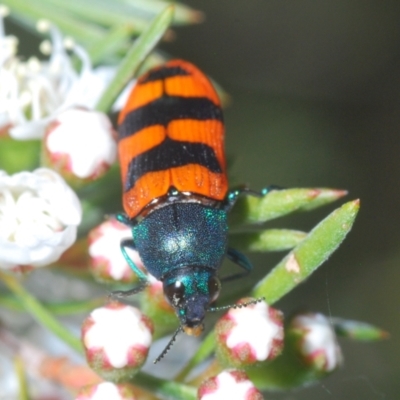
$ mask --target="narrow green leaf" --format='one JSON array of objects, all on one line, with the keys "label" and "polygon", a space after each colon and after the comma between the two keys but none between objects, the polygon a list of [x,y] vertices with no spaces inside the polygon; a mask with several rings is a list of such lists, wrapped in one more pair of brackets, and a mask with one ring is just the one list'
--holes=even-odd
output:
[{"label": "narrow green leaf", "polygon": [[[202,22],[204,19],[204,15],[201,11],[194,10],[185,5],[174,1],[175,12],[173,20],[174,24],[184,25],[189,24]],[[140,14],[149,15],[155,15],[159,13],[169,3],[168,1],[154,0],[151,1],[147,0],[127,0],[127,3],[134,9],[136,13]],[[118,4],[122,0],[117,0]],[[125,4],[125,0],[123,1]]]},{"label": "narrow green leaf", "polygon": [[287,189],[285,190],[276,190],[269,192],[265,197],[245,196],[240,198],[231,213],[229,222],[231,226],[241,224],[262,223],[288,214],[299,210],[303,211],[312,209],[327,204],[336,200],[348,193],[342,190],[326,189]]},{"label": "narrow green leaf", "polygon": [[82,43],[89,43],[96,40],[106,32],[105,29],[90,23],[80,21],[72,17],[67,12],[60,12],[60,9],[38,1],[12,0],[4,0],[3,3],[9,7],[11,11],[11,17],[17,19],[21,18],[26,23],[27,19],[29,19],[31,27],[34,28],[38,20],[45,18],[58,27],[65,34],[70,35]]},{"label": "narrow green leaf", "polygon": [[350,320],[339,318],[333,317],[335,318],[329,318],[338,336],[360,341],[375,341],[389,338],[389,333],[379,328],[367,323],[358,321]]},{"label": "narrow green leaf", "polygon": [[154,19],[150,25],[137,39],[121,63],[115,77],[99,101],[96,107],[97,111],[107,112],[121,91],[133,76],[149,53],[150,53],[162,37],[170,25],[174,14],[174,6],[169,6],[159,15]]},{"label": "narrow green leaf", "polygon": [[269,304],[274,303],[314,272],[336,249],[344,239],[351,229],[359,209],[359,200],[355,200],[347,203],[337,209],[315,227],[301,243],[297,246],[253,289],[253,297],[264,297]]},{"label": "narrow green leaf", "polygon": [[134,8],[126,5],[127,4],[115,4],[115,2],[100,3],[96,0],[75,1],[55,0],[41,0],[42,3],[70,13],[71,17],[78,21],[80,20],[107,27],[113,26],[119,24],[130,24],[135,31],[135,33],[140,33],[148,26],[149,21],[142,18],[136,14]]},{"label": "narrow green leaf", "polygon": [[28,312],[41,324],[65,342],[75,350],[80,353],[82,352],[82,345],[80,339],[76,337],[60,324],[46,308],[33,296],[23,288],[15,277],[9,274],[0,271],[0,279],[14,294],[20,301]]},{"label": "narrow green leaf", "polygon": [[120,48],[126,43],[127,45],[133,32],[130,25],[126,24],[121,24],[111,28],[108,33],[87,48],[92,64],[95,65],[103,60],[106,56],[111,55],[117,53]]},{"label": "narrow green leaf", "polygon": [[258,232],[246,232],[234,233],[229,235],[229,245],[239,250],[257,252],[280,251],[291,249],[300,243],[307,235],[307,233],[300,231],[285,229],[271,229]]}]

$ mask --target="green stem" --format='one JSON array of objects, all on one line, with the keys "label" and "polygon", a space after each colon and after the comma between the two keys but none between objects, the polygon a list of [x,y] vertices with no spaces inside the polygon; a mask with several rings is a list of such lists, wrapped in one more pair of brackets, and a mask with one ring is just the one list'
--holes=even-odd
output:
[{"label": "green stem", "polygon": [[103,94],[96,107],[97,110],[103,112],[107,112],[116,99],[118,95],[128,82],[134,75],[144,60],[153,49],[162,37],[170,25],[172,21],[174,13],[174,6],[168,6],[162,13],[155,18],[149,26],[136,40],[124,59],[122,61],[112,82]]},{"label": "green stem", "polygon": [[[43,302],[42,305],[49,311],[57,315],[68,315],[77,313],[82,312],[88,312],[101,305],[105,302],[105,297],[100,297],[95,299],[80,301],[72,301],[55,303]],[[9,295],[0,296],[0,306],[1,306],[10,310],[20,312],[24,312],[25,310],[24,305],[18,299],[13,296]]]},{"label": "green stem", "polygon": [[15,277],[9,274],[0,271],[0,278],[19,300],[26,310],[41,324],[51,331],[63,341],[72,347],[76,352],[82,353],[82,345],[80,339],[76,337],[72,334],[54,318],[52,314],[33,296],[23,288]]},{"label": "green stem", "polygon": [[14,360],[14,365],[18,382],[19,391],[18,396],[18,400],[29,400],[29,394],[28,387],[24,365],[22,358],[18,355]]},{"label": "green stem", "polygon": [[179,373],[176,377],[176,380],[180,381],[184,381],[187,377],[194,367],[206,359],[211,355],[215,348],[215,338],[214,331],[210,331],[207,335],[202,341],[199,347],[194,355]]},{"label": "green stem", "polygon": [[146,390],[150,392],[158,398],[164,400],[174,400],[178,399],[191,400],[195,400],[197,397],[197,389],[191,386],[179,384],[171,380],[166,380],[154,377],[144,373],[139,372],[132,380],[132,384],[133,383],[139,387]]}]

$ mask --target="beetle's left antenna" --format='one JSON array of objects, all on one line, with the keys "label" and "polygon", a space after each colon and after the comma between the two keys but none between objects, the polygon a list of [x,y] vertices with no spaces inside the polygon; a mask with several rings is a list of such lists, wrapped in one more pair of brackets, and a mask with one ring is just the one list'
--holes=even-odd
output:
[{"label": "beetle's left antenna", "polygon": [[182,331],[182,327],[180,325],[177,330],[174,333],[171,339],[161,354],[155,359],[153,363],[155,364],[159,362],[168,352],[171,348],[177,337],[178,333]]}]

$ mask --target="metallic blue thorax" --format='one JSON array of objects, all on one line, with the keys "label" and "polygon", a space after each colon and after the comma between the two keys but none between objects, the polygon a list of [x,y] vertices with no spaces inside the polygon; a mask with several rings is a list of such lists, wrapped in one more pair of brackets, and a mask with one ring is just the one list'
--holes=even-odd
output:
[{"label": "metallic blue thorax", "polygon": [[177,202],[165,206],[155,210],[148,215],[140,222],[132,228],[133,240],[144,264],[149,273],[159,280],[163,279],[166,274],[170,274],[173,270],[189,267],[205,267],[209,270],[218,270],[226,253],[227,241],[227,215],[224,210],[212,208],[199,203]]}]

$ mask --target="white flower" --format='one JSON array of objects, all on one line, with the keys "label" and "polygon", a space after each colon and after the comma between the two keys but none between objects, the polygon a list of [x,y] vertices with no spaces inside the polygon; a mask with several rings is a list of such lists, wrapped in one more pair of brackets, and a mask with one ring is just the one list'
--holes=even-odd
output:
[{"label": "white flower", "polygon": [[103,174],[115,160],[116,154],[116,143],[114,137],[115,133],[110,120],[105,114],[98,112],[81,109],[72,108],[64,111],[58,114],[54,121],[50,124],[45,136],[45,144],[46,154],[51,165],[55,165],[60,172],[65,172],[82,179],[91,178],[96,178]]},{"label": "white flower", "polygon": [[[132,232],[130,228],[114,219],[111,219],[104,222],[92,230],[89,235],[89,254],[91,258],[91,267],[96,276],[100,278],[106,279],[110,277],[114,280],[122,280],[130,282],[138,281],[136,275],[129,266],[122,253],[120,247],[120,242],[124,239],[132,237]],[[138,268],[145,269],[137,251],[127,248],[126,250],[128,255]]]},{"label": "white flower", "polygon": [[253,384],[242,371],[230,370],[232,371],[223,371],[215,377],[209,379],[201,384],[198,391],[198,400],[220,400],[224,399],[235,400],[262,400],[263,397]]},{"label": "white flower", "polygon": [[93,109],[107,85],[111,80],[115,72],[115,68],[98,68],[93,70],[87,53],[80,47],[70,42],[69,47],[81,61],[82,65],[79,73],[74,70],[72,61],[66,50],[63,37],[56,27],[42,20],[38,25],[39,31],[50,31],[51,43],[44,42],[41,47],[42,52],[51,52],[47,61],[41,61],[33,57],[26,61],[21,61],[17,56],[17,46],[18,42],[15,38],[4,35],[3,18],[6,14],[3,7],[0,13],[0,132],[11,126],[8,133],[15,139],[27,139],[42,138],[46,127],[60,111],[76,106]]},{"label": "white flower", "polygon": [[42,168],[31,172],[22,172],[9,176],[4,171],[0,171],[0,268],[8,269],[23,265],[34,266],[43,266],[56,261],[65,250],[73,244],[76,238],[77,227],[81,221],[81,208],[79,200],[76,195],[60,176],[52,170]]},{"label": "white flower", "polygon": [[90,316],[84,323],[82,329],[82,337],[89,364],[97,357],[102,357],[100,353],[104,354],[104,364],[109,365],[113,368],[136,367],[142,365],[146,358],[152,339],[152,327],[148,320],[137,308],[119,303],[114,302],[93,311]]},{"label": "white flower", "polygon": [[328,319],[323,315],[319,313],[310,313],[306,314],[301,314],[294,317],[290,324],[290,329],[293,329],[299,337],[299,351],[303,359],[310,365],[322,371],[330,372],[337,368],[342,362],[342,353],[337,341],[336,335]]}]

